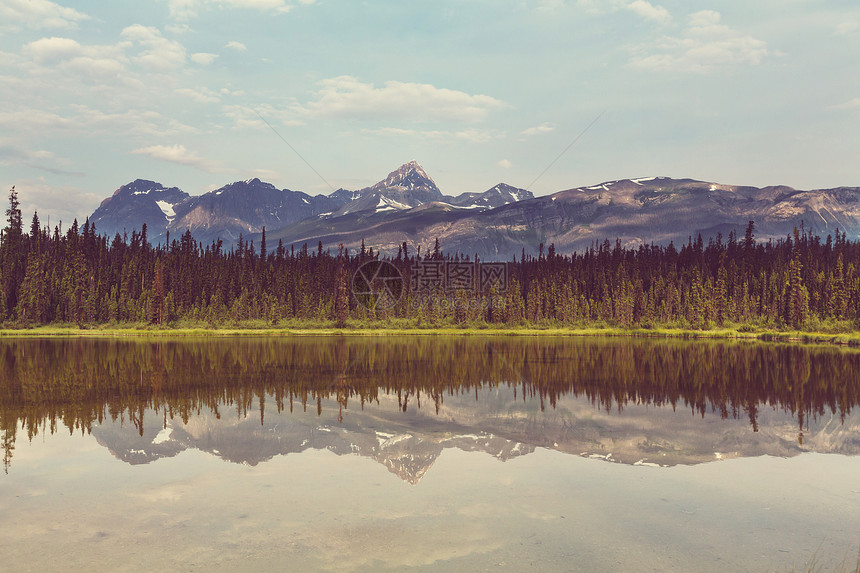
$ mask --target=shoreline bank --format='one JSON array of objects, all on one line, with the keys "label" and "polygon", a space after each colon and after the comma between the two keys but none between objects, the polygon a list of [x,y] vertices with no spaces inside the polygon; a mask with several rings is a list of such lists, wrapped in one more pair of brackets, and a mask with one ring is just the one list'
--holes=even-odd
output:
[{"label": "shoreline bank", "polygon": [[342,328],[309,326],[249,327],[209,328],[193,327],[159,328],[131,325],[126,327],[120,326],[100,326],[89,328],[82,328],[75,326],[43,326],[15,329],[0,329],[0,338],[61,337],[163,337],[167,338],[248,336],[253,337],[322,336],[563,336],[579,337],[596,336],[703,340],[753,340],[771,342],[830,344],[846,346],[860,346],[860,331],[836,334],[832,333],[799,331],[783,331],[768,329],[757,330],[726,328],[707,330],[698,330],[667,328],[625,328],[609,327],[605,328],[515,327],[482,328],[468,327],[361,327],[349,326]]}]

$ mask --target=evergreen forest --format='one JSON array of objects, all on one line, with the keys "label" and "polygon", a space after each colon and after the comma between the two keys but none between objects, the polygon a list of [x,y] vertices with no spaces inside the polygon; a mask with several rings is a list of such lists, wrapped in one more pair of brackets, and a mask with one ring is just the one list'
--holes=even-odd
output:
[{"label": "evergreen forest", "polygon": [[[187,232],[155,247],[148,242],[146,226],[125,236],[104,237],[88,220],[80,227],[76,221],[66,230],[42,226],[35,212],[28,228],[24,224],[16,189],[10,190],[5,227],[0,238],[0,322],[6,328],[75,324],[82,328],[131,325],[142,327],[360,327],[365,326],[413,328],[453,327],[486,328],[496,324],[513,327],[591,327],[711,329],[719,326],[846,332],[860,330],[860,241],[850,240],[838,230],[824,238],[799,230],[779,240],[755,241],[755,223],[750,221],[743,236],[690,237],[684,245],[643,244],[633,249],[605,240],[580,253],[559,253],[553,245],[540,245],[537,256],[523,256],[507,262],[507,285],[484,292],[459,291],[422,299],[409,282],[416,267],[427,261],[463,262],[475,259],[464,253],[445,253],[437,242],[430,248],[402,244],[396,256],[382,257],[370,247],[353,250],[304,245],[267,244],[264,232],[258,244],[240,238],[227,249],[221,241],[201,245]],[[353,293],[354,274],[365,262],[384,259],[394,265],[406,280],[401,300],[389,308],[368,309]]]}]

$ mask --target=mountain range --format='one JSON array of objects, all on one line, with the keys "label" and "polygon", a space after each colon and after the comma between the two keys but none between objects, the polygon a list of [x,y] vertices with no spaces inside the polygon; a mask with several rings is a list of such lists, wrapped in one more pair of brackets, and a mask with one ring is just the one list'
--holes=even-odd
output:
[{"label": "mountain range", "polygon": [[757,240],[787,237],[796,227],[824,237],[838,230],[853,238],[860,236],[860,187],[800,190],[785,186],[756,187],[727,185],[690,179],[654,177],[609,181],[594,186],[572,188],[537,198],[527,190],[500,183],[485,191],[446,196],[418,163],[411,160],[374,185],[356,191],[340,189],[328,195],[314,195],[277,187],[256,179],[236,182],[197,197],[141,178],[121,187],[88,218],[101,235],[125,234],[146,225],[149,241],[160,244],[189,230],[197,241],[206,244],[220,239],[229,247],[241,237],[259,244],[264,228],[268,244],[307,245],[336,249],[339,244],[355,250],[364,242],[383,254],[395,255],[401,243],[429,248],[437,238],[445,252],[479,256],[482,260],[508,260],[524,251],[536,254],[540,244],[554,244],[557,252],[579,251],[608,239],[631,248],[643,243],[684,243],[700,234],[706,239],[721,234],[725,240],[731,232],[741,236],[752,219]]},{"label": "mountain range", "polygon": [[540,449],[622,464],[662,466],[693,465],[725,459],[766,455],[791,458],[804,452],[860,454],[860,413],[850,413],[843,421],[837,416],[822,416],[809,419],[799,442],[797,421],[789,411],[762,409],[755,431],[745,417],[723,419],[719,411],[697,417],[682,409],[626,404],[623,411],[601,410],[585,397],[563,397],[553,409],[538,413],[536,403],[519,401],[512,390],[499,387],[482,393],[479,401],[473,394],[449,395],[439,409],[418,407],[405,415],[395,395],[381,395],[378,402],[363,408],[342,410],[335,400],[321,400],[319,409],[275,412],[267,408],[264,418],[257,409],[241,417],[220,416],[204,408],[186,420],[149,410],[139,418],[142,426],[107,420],[91,432],[115,457],[133,465],[149,463],[190,450],[205,452],[229,462],[254,466],[279,456],[299,454],[311,450],[327,450],[339,456],[358,455],[372,459],[409,484],[417,484],[447,449],[487,453],[502,462],[531,454]]}]

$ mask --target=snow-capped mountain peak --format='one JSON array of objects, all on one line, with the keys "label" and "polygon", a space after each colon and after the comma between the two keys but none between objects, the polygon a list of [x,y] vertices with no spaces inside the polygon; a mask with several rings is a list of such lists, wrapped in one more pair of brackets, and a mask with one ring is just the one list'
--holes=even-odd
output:
[{"label": "snow-capped mountain peak", "polygon": [[442,194],[433,180],[420,165],[414,160],[400,166],[397,170],[391,172],[386,178],[366,190],[369,191],[376,191],[384,189],[392,189],[400,191],[423,191],[431,193],[435,195],[441,196]]}]

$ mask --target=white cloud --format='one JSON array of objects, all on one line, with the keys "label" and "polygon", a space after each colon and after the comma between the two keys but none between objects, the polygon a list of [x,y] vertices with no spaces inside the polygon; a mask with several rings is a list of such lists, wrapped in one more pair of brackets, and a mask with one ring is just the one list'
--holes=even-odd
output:
[{"label": "white cloud", "polygon": [[471,143],[484,143],[495,140],[504,139],[506,136],[505,132],[496,130],[488,130],[466,129],[452,133],[455,139],[465,141]]},{"label": "white cloud", "polygon": [[193,53],[190,58],[193,62],[203,66],[207,66],[211,64],[214,60],[218,58],[218,54],[206,53],[201,53]]},{"label": "white cloud", "polygon": [[614,14],[625,10],[630,11],[647,20],[651,20],[663,24],[669,23],[672,17],[668,10],[661,6],[653,4],[646,0],[577,0],[576,5],[578,9],[591,15],[599,15]]},{"label": "white cloud", "polygon": [[766,43],[762,41],[736,31],[720,23],[721,17],[719,13],[711,10],[705,10],[692,14],[689,19],[689,26],[681,37],[664,37],[652,45],[640,47],[639,51],[630,62],[636,67],[657,71],[696,72],[703,73],[717,68],[738,65],[756,65],[769,55]]},{"label": "white cloud", "polygon": [[36,74],[53,74],[57,71],[69,71],[93,79],[101,79],[118,75],[125,67],[127,60],[121,48],[117,46],[85,46],[70,38],[51,37],[37,40],[26,44],[22,49],[22,55],[30,57],[35,66],[28,66],[29,71]]},{"label": "white cloud", "polygon": [[286,4],[284,0],[215,0],[213,3],[225,6],[240,8],[250,8],[265,11],[287,12],[293,8]]},{"label": "white cloud", "polygon": [[525,129],[521,133],[521,135],[530,136],[538,135],[551,132],[556,129],[555,125],[544,121],[541,125]]},{"label": "white cloud", "polygon": [[[203,11],[219,8],[247,8],[266,12],[287,13],[293,8],[283,0],[168,0],[169,15],[173,18],[179,20],[186,20],[197,17]],[[312,4],[314,0],[299,0],[303,4]]]},{"label": "white cloud", "polygon": [[492,111],[506,107],[503,102],[487,95],[470,94],[460,91],[436,87],[432,85],[394,81],[388,81],[381,87],[362,82],[352,76],[341,76],[321,81],[316,100],[305,105],[304,112],[311,116],[363,119],[399,119],[479,122]]},{"label": "white cloud", "polygon": [[364,129],[360,132],[364,134],[400,137],[414,137],[438,141],[464,141],[470,143],[484,143],[495,140],[504,139],[506,135],[504,132],[493,130],[484,130],[470,129],[449,131],[443,130],[421,130],[387,127],[374,129]]},{"label": "white cloud", "polygon": [[411,129],[387,127],[383,128],[373,129],[363,129],[361,133],[369,134],[373,134],[387,136],[416,136],[421,132]]},{"label": "white cloud", "polygon": [[76,176],[82,176],[82,173],[61,168],[60,165],[68,165],[69,161],[65,159],[60,159],[52,152],[40,149],[27,149],[14,140],[0,140],[0,165],[17,166],[25,165],[31,168],[59,175]]},{"label": "white cloud", "polygon": [[547,13],[553,13],[567,6],[565,0],[539,0],[536,7],[537,11]]},{"label": "white cloud", "polygon": [[220,98],[218,94],[204,87],[199,87],[195,88],[182,88],[175,90],[175,92],[186,97],[188,97],[200,103],[215,103],[220,101]]},{"label": "white cloud", "polygon": [[180,144],[169,146],[157,145],[136,149],[131,153],[147,156],[159,160],[193,167],[208,172],[215,172],[220,170],[219,165],[214,161],[201,157],[195,152],[187,150],[185,146]]},{"label": "white cloud", "polygon": [[46,131],[52,129],[73,127],[75,122],[70,119],[49,111],[34,109],[21,109],[14,111],[0,111],[0,125],[7,133],[14,131],[25,132]]},{"label": "white cloud", "polygon": [[201,2],[198,0],[168,0],[168,7],[170,17],[180,20],[186,20],[197,16],[199,11]]},{"label": "white cloud", "polygon": [[265,168],[256,168],[248,171],[249,174],[255,177],[259,178],[264,181],[272,181],[280,179],[282,177],[281,173],[271,169]]},{"label": "white cloud", "polygon": [[229,41],[224,47],[238,51],[247,51],[248,49],[246,45],[240,42],[236,41]]},{"label": "white cloud", "polygon": [[188,33],[193,31],[191,27],[186,24],[182,23],[173,23],[165,26],[165,30],[172,33],[177,35],[182,34]]},{"label": "white cloud", "polygon": [[76,218],[83,220],[82,210],[90,214],[104,197],[76,186],[49,184],[41,176],[35,179],[23,180],[18,179],[14,183],[19,193],[19,199],[21,203],[21,209],[29,223],[32,213],[37,209],[40,220],[43,225],[50,223],[51,227],[58,226],[62,220],[64,230],[71,226],[71,222]]},{"label": "white cloud", "polygon": [[[71,71],[90,78],[103,80],[112,76],[121,84],[140,83],[139,77],[127,72],[120,77],[120,73],[128,71],[129,64],[134,63],[143,71],[173,71],[186,63],[186,50],[179,42],[165,38],[157,28],[138,25],[132,25],[122,30],[120,41],[112,45],[84,45],[73,39],[62,37],[41,38],[23,46],[21,52],[31,63],[18,62],[18,66],[23,67],[35,75],[52,75],[59,71]],[[193,61],[201,65],[209,64],[218,55],[201,53],[192,56]]]},{"label": "white cloud", "polygon": [[117,113],[112,113],[80,105],[71,105],[71,109],[73,113],[71,120],[76,128],[90,132],[112,134],[121,133],[130,135],[161,136],[196,132],[197,130],[176,120],[168,118],[156,111],[149,109],[131,109]]},{"label": "white cloud", "polygon": [[158,112],[167,108],[182,75],[178,74],[163,75],[163,71],[174,71],[185,63],[185,50],[180,44],[164,38],[157,29],[130,25],[115,43],[106,45],[87,45],[75,39],[54,36],[37,39],[21,46],[20,54],[0,54],[0,101],[5,102],[0,109],[0,133],[14,133],[23,142],[31,144],[59,136],[71,136],[94,140],[103,135],[131,135],[160,136],[192,132],[196,130]]},{"label": "white cloud", "polygon": [[121,36],[138,45],[143,49],[134,59],[137,63],[146,68],[164,71],[170,70],[178,67],[185,63],[186,55],[185,48],[178,42],[165,38],[157,28],[136,24],[123,29]]},{"label": "white cloud", "polygon": [[496,165],[505,169],[509,169],[513,166],[512,162],[506,159],[501,159]]},{"label": "white cloud", "polygon": [[692,14],[689,18],[689,24],[694,28],[708,28],[720,25],[721,17],[720,13],[713,10],[703,10]]},{"label": "white cloud", "polygon": [[14,29],[19,26],[38,29],[75,28],[80,21],[89,19],[89,16],[70,8],[61,6],[47,0],[1,0],[0,5],[0,29]]},{"label": "white cloud", "polygon": [[836,26],[835,33],[839,35],[846,35],[854,32],[860,29],[860,22],[856,21],[846,21],[842,22]]},{"label": "white cloud", "polygon": [[125,67],[122,61],[109,58],[78,57],[70,60],[64,65],[65,69],[76,72],[94,79],[99,78],[113,78],[120,74]]},{"label": "white cloud", "polygon": [[84,52],[84,47],[76,41],[68,38],[52,37],[48,38],[43,38],[26,44],[22,49],[23,54],[31,56],[38,61],[52,61],[64,59],[78,55]]},{"label": "white cloud", "polygon": [[38,134],[44,137],[60,133],[76,133],[83,137],[91,137],[101,135],[134,135],[157,136],[174,135],[196,131],[195,129],[152,110],[134,108],[118,113],[107,112],[82,105],[70,105],[62,114],[31,107],[22,107],[13,111],[0,111],[0,130],[7,133]]},{"label": "white cloud", "polygon": [[860,97],[854,98],[841,104],[834,105],[829,109],[838,110],[849,110],[860,109]]},{"label": "white cloud", "polygon": [[[231,104],[222,106],[222,113],[227,117],[233,120],[236,128],[270,129],[266,122],[271,125],[296,126],[305,125],[304,121],[297,118],[291,104],[276,106],[268,104],[262,104],[252,108],[242,105]],[[222,94],[231,93],[222,89]],[[232,92],[233,95],[242,92]]]},{"label": "white cloud", "polygon": [[661,6],[655,6],[644,0],[636,0],[626,5],[627,9],[646,19],[664,24],[670,22],[672,18],[670,12]]}]

